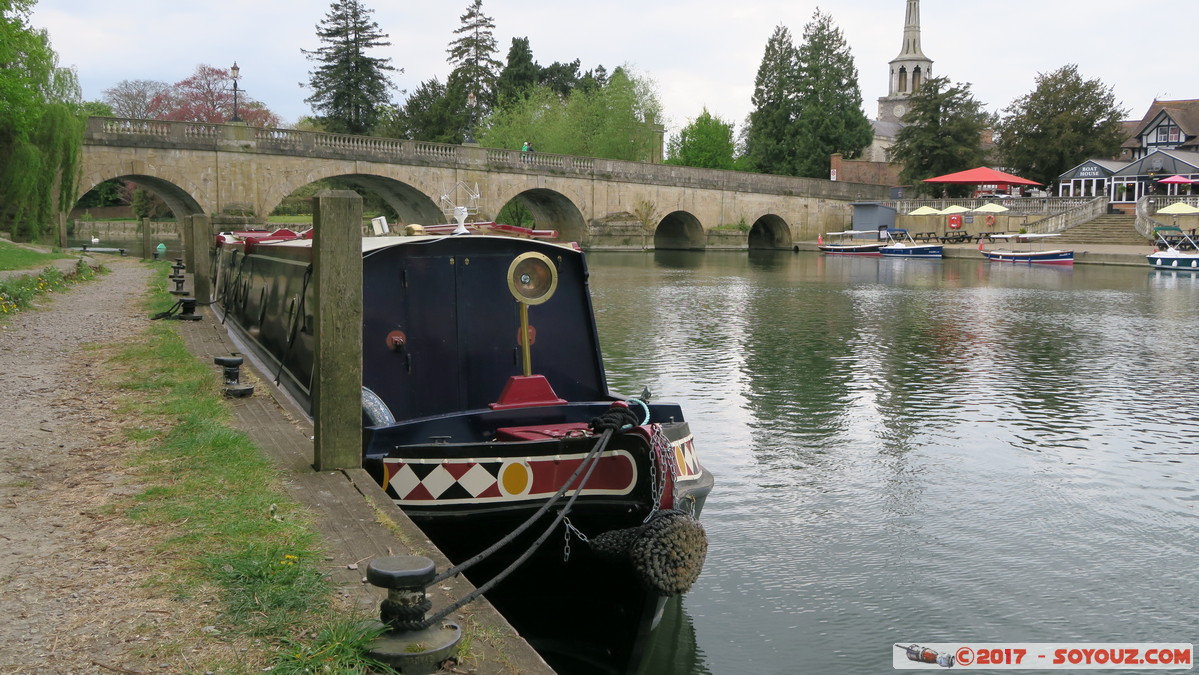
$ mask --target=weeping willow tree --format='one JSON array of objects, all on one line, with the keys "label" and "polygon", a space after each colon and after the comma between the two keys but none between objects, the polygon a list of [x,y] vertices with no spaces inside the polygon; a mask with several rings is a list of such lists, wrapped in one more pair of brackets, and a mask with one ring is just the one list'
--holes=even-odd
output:
[{"label": "weeping willow tree", "polygon": [[0,227],[10,230],[15,240],[38,240],[49,230],[57,211],[70,209],[77,183],[84,122],[79,86],[73,70],[59,67],[46,31],[33,29],[26,23],[35,0],[0,0],[0,159],[0,222]]}]

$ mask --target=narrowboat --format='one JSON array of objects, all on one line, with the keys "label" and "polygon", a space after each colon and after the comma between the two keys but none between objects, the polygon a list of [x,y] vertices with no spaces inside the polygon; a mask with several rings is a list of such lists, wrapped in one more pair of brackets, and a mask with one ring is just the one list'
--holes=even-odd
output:
[{"label": "narrowboat", "polygon": [[[698,519],[714,479],[701,463],[684,412],[678,404],[617,396],[608,388],[589,289],[586,256],[576,248],[530,237],[545,232],[477,227],[470,231],[499,233],[363,237],[363,467],[451,561],[458,563],[510,538],[497,552],[465,573],[477,587],[495,578],[526,553],[529,558],[487,593],[486,597],[560,673],[634,673],[669,597],[685,591],[700,573],[708,542]],[[213,285],[224,318],[254,356],[310,410],[314,352],[312,232],[292,238],[254,236],[218,244]],[[526,521],[536,521],[527,531],[516,533]]]}]

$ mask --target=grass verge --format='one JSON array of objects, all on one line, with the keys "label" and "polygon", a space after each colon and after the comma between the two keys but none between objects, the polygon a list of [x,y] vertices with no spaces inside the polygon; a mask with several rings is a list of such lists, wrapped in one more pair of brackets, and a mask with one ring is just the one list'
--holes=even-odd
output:
[{"label": "grass verge", "polygon": [[45,253],[22,247],[4,240],[0,240],[0,271],[29,269],[48,264],[54,260],[71,257],[60,253]]},{"label": "grass verge", "polygon": [[71,273],[65,274],[59,269],[53,266],[47,266],[40,272],[0,281],[0,320],[17,312],[30,308],[39,295],[56,292],[64,289],[74,282],[91,280],[98,272],[81,258]]},{"label": "grass verge", "polygon": [[[284,493],[277,470],[245,434],[231,427],[231,418],[213,370],[190,354],[172,324],[154,321],[142,340],[123,347],[112,359],[113,386],[120,390],[126,439],[140,446],[134,462],[144,488],[130,502],[126,513],[148,533],[156,533],[155,547],[162,553],[155,587],[185,603],[215,595],[220,612],[206,639],[227,642],[233,649],[216,650],[199,672],[243,672],[363,674],[396,672],[364,656],[364,647],[378,633],[362,625],[362,617],[346,617],[317,563],[322,559],[319,542],[304,510]],[[159,262],[147,308],[151,314],[167,309],[175,300],[165,292],[168,263]],[[239,652],[239,657],[219,656]]]}]

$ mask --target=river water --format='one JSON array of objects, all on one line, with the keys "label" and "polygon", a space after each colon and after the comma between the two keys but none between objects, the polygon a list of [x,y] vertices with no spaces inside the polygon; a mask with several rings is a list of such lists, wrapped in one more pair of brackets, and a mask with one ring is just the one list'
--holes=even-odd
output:
[{"label": "river water", "polygon": [[711,544],[703,575],[671,619],[676,653],[646,666],[651,673],[891,673],[894,644],[949,642],[1199,642],[1199,401],[1196,396],[1199,277],[1138,268],[1080,265],[1070,269],[1003,265],[973,260],[933,261],[823,257],[813,253],[599,253],[590,254],[591,285],[612,390],[636,394],[647,384],[658,399],[682,403],[702,458],[717,480],[702,516]]}]

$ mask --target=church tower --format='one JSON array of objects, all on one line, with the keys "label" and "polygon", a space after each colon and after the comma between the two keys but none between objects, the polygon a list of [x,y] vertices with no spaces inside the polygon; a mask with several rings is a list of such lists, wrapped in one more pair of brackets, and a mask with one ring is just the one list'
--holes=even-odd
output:
[{"label": "church tower", "polygon": [[907,99],[921,87],[926,80],[932,77],[932,61],[923,54],[920,41],[920,27],[919,0],[907,0],[907,6],[902,48],[898,56],[889,63],[890,68],[888,94],[878,99],[878,120],[882,122],[900,122],[902,117],[907,111]]}]

